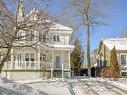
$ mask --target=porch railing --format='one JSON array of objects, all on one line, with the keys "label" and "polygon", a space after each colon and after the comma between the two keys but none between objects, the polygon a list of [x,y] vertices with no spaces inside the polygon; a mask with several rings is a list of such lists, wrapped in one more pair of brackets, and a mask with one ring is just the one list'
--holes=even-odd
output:
[{"label": "porch railing", "polygon": [[[50,62],[41,62],[41,64],[37,62],[39,61],[8,61],[10,62],[5,62],[4,66],[2,70],[40,70],[46,68],[49,70],[52,68],[52,63]],[[62,66],[61,64],[59,68],[57,68],[54,64],[53,69],[54,70],[62,70]],[[65,69],[63,70],[69,70],[69,67],[65,65],[67,65],[66,63],[63,68]]]},{"label": "porch railing", "polygon": [[42,69],[40,67],[40,63],[39,65],[38,61],[8,61],[10,62],[5,62],[3,69],[4,70],[34,70],[32,69],[37,70]]}]

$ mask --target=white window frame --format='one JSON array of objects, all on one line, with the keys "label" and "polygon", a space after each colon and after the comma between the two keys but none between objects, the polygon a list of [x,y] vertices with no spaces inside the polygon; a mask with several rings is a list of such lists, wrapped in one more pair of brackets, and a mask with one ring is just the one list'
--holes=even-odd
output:
[{"label": "white window frame", "polygon": [[33,53],[29,53],[30,55],[29,54],[30,60],[31,61],[35,61],[35,54]]},{"label": "white window frame", "polygon": [[60,40],[60,35],[58,34],[54,34],[53,37],[53,41],[55,42],[59,42]]},{"label": "white window frame", "polygon": [[[25,53],[25,62],[26,61],[30,61],[30,54],[28,53]],[[26,56],[26,54],[28,54],[28,56]],[[26,60],[26,58],[28,58],[28,60]]]},{"label": "white window frame", "polygon": [[[120,65],[123,66],[127,66],[127,53],[121,53],[120,56]],[[126,56],[126,64],[124,65],[121,64],[121,56],[124,55]]]},{"label": "white window frame", "polygon": [[32,52],[28,53],[30,52],[26,52],[25,55],[25,62],[26,60],[26,54],[28,54],[28,58],[29,60],[27,61],[33,61],[31,59],[33,58],[35,62],[36,57],[35,59],[35,53]]}]

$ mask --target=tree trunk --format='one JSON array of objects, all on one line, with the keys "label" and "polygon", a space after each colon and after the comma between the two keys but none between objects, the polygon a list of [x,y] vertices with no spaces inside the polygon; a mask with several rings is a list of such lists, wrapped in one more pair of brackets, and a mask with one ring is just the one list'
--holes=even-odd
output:
[{"label": "tree trunk", "polygon": [[5,56],[2,60],[0,64],[0,75],[2,71],[2,69],[3,67],[5,62],[6,62],[7,57],[8,57],[12,47],[12,44],[16,37],[17,33],[18,30],[16,26],[14,26],[14,31],[15,35],[12,37],[10,45],[7,49],[7,52]]},{"label": "tree trunk", "polygon": [[91,68],[90,55],[90,37],[89,24],[89,17],[86,13],[86,38],[87,52],[87,57],[88,71],[88,75],[90,78],[91,74]]},{"label": "tree trunk", "polygon": [[9,47],[5,56],[2,60],[0,64],[0,75],[2,71],[2,67],[3,68],[5,62],[6,62],[7,57],[8,57],[11,50],[11,47]]}]

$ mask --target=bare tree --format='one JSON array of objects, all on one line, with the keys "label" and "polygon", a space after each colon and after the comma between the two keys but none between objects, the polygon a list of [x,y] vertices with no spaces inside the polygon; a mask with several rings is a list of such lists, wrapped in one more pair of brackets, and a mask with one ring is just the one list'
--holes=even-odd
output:
[{"label": "bare tree", "polygon": [[[47,10],[47,6],[42,9],[39,9],[38,13],[37,10],[37,9],[41,1],[42,2],[44,1],[42,0],[37,0],[37,2],[34,2],[34,0],[0,0],[0,54],[1,58],[0,63],[0,74],[1,72],[3,67],[5,62],[6,62],[9,56],[11,49],[15,47],[28,47],[35,48],[35,43],[36,45],[39,41],[39,39],[35,41],[32,40],[34,36],[35,37],[42,37],[47,34],[50,26],[52,25],[53,21],[52,17],[49,14]],[[31,32],[34,31],[42,31],[42,34],[35,35]],[[12,11],[10,7],[11,6],[14,7]],[[24,32],[24,35],[20,35],[21,33],[23,34]],[[30,5],[32,7],[29,9]],[[10,3],[10,6],[9,5]]]},{"label": "bare tree", "polygon": [[75,16],[78,22],[80,22],[79,24],[85,28],[86,36],[86,45],[87,55],[88,71],[88,76],[91,76],[91,72],[90,67],[91,69],[90,54],[90,31],[92,31],[91,29],[95,27],[96,26],[105,25],[105,21],[104,23],[103,18],[104,17],[107,15],[105,14],[106,10],[104,8],[105,3],[106,5],[109,4],[110,1],[108,0],[70,0],[66,1],[66,4],[69,4],[65,7],[69,8],[69,11],[67,11],[73,14],[73,18]]}]

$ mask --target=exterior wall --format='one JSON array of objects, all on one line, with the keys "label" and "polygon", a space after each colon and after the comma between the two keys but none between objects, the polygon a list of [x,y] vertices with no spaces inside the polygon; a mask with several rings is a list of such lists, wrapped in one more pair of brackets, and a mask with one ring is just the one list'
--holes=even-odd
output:
[{"label": "exterior wall", "polygon": [[109,66],[110,60],[110,51],[103,43],[100,48],[99,55],[99,57],[97,59],[99,60],[106,61],[106,66]]},{"label": "exterior wall", "polygon": [[[62,31],[58,30],[60,31],[55,31],[51,30],[51,32],[52,32],[50,36],[52,36],[52,39],[48,40],[47,44],[48,43],[54,44],[65,45],[69,45],[70,38],[71,34],[69,33],[62,33],[65,31]],[[59,42],[54,42],[53,39],[53,35],[59,35],[59,40],[60,38]]]},{"label": "exterior wall", "polygon": [[[50,30],[48,34],[48,36],[50,36],[50,38],[48,37],[46,37],[46,42],[44,43],[53,44],[65,45],[69,45],[69,43],[71,35],[70,31],[67,31],[67,29],[65,34],[64,32],[66,31],[60,30]],[[44,31],[40,32],[36,31],[31,32],[34,33],[31,35],[35,35],[32,37],[32,41],[39,42],[43,42],[43,36],[41,40],[40,37],[39,39],[40,35],[39,33],[43,33],[41,34],[42,36]],[[28,32],[25,31],[21,31],[16,35],[20,37],[21,36],[29,35],[27,33],[27,32],[30,33],[30,32],[26,31]],[[59,35],[59,40],[60,38],[59,42],[54,42],[53,39],[53,35]],[[26,41],[27,37],[23,37],[18,41],[16,42],[21,42]],[[29,41],[30,42],[31,42],[30,38]]]},{"label": "exterior wall", "polygon": [[41,78],[41,73],[40,72],[30,71],[6,71],[8,72],[4,71],[3,70],[2,75],[3,77],[7,77],[8,79],[15,80],[32,80]]}]

